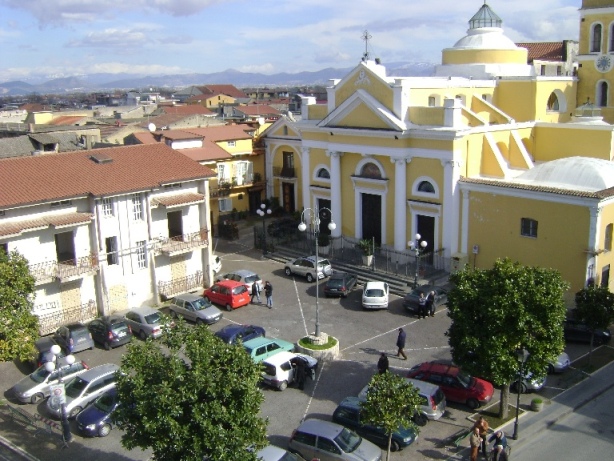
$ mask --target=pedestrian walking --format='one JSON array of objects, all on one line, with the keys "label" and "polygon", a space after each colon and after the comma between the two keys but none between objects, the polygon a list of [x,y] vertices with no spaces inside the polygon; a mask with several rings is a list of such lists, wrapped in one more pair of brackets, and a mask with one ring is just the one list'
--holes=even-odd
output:
[{"label": "pedestrian walking", "polygon": [[482,440],[479,434],[479,428],[474,425],[472,432],[470,436],[470,446],[471,450],[470,455],[470,461],[477,461],[479,450]]},{"label": "pedestrian walking", "polygon": [[266,300],[266,304],[269,309],[272,309],[273,305],[273,301],[272,297],[273,289],[272,284],[268,281],[266,281],[264,287],[265,294]]},{"label": "pedestrian walking", "polygon": [[260,287],[258,283],[258,280],[257,280],[253,282],[251,289],[251,303],[254,303],[254,297],[256,297],[258,303],[261,304],[260,291]]},{"label": "pedestrian walking", "polygon": [[435,291],[430,291],[426,298],[426,301],[427,315],[431,315],[429,316],[434,317],[435,313]]},{"label": "pedestrian walking", "polygon": [[297,376],[297,380],[298,388],[303,391],[306,378],[305,362],[301,359],[300,359],[298,360],[297,361],[297,366],[296,370]]},{"label": "pedestrian walking", "polygon": [[398,329],[399,333],[397,339],[396,345],[398,348],[397,357],[403,357],[403,360],[407,360],[407,357],[404,351],[404,349],[406,341],[406,334],[402,327]]},{"label": "pedestrian walking", "polygon": [[420,317],[425,318],[426,316],[426,304],[427,300],[423,293],[420,293],[419,301],[419,308],[418,315],[419,319]]},{"label": "pedestrian walking", "polygon": [[389,360],[386,353],[381,353],[380,357],[378,361],[377,366],[379,374],[382,374],[388,371],[389,367]]},{"label": "pedestrian walking", "polygon": [[474,424],[474,428],[478,429],[481,440],[481,447],[484,457],[487,457],[487,437],[489,428],[489,424],[486,419],[481,415]]}]

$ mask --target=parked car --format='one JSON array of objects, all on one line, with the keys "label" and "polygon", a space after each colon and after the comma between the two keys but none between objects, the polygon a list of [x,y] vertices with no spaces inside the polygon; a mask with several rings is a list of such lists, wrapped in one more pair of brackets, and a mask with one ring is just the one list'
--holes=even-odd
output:
[{"label": "parked car", "polygon": [[203,297],[213,303],[225,306],[226,310],[229,311],[249,304],[251,300],[250,294],[244,284],[231,280],[223,280],[213,284],[212,286],[204,290]]},{"label": "parked car", "polygon": [[[409,378],[405,378],[407,382],[411,384],[416,388],[421,399],[421,403],[419,408],[419,412],[412,418],[417,425],[423,426],[427,424],[429,420],[437,420],[441,418],[445,412],[446,406],[446,402],[445,395],[438,386],[427,382]],[[368,385],[362,389],[358,395],[359,400],[366,400],[369,387]]]},{"label": "parked car", "polygon": [[413,290],[406,294],[403,300],[403,307],[417,316],[419,312],[419,300],[421,292],[426,297],[431,291],[435,291],[434,311],[438,307],[446,303],[447,303],[447,291],[441,287],[428,285],[424,285],[413,289]]},{"label": "parked car", "polygon": [[171,317],[176,318],[181,317],[199,324],[204,323],[210,325],[219,321],[223,316],[223,314],[217,307],[213,306],[209,300],[201,296],[189,293],[185,293],[177,296],[173,299],[169,307]]},{"label": "parked car", "polygon": [[247,289],[251,296],[253,283],[257,281],[261,292],[264,288],[264,283],[261,278],[258,274],[250,270],[237,270],[232,272],[226,273],[217,277],[216,279],[217,281],[226,280],[233,280],[237,282],[241,283],[245,285]]},{"label": "parked car", "polygon": [[546,377],[539,378],[535,377],[532,373],[527,372],[519,384],[518,380],[516,380],[510,384],[510,390],[515,393],[518,393],[519,390],[521,394],[534,391],[539,390],[544,387],[546,381]]},{"label": "parked car", "polygon": [[98,397],[76,416],[76,421],[79,431],[84,435],[91,437],[97,436],[102,437],[106,437],[112,429],[113,425],[111,416],[119,404],[119,400],[116,389],[113,388]]},{"label": "parked car", "polygon": [[259,337],[250,340],[243,343],[243,347],[256,363],[257,363],[280,352],[285,351],[294,352],[295,348],[294,344],[280,339]]},{"label": "parked car", "polygon": [[212,270],[214,275],[218,274],[221,271],[222,267],[222,261],[220,257],[218,255],[212,254],[212,259],[213,263],[211,264],[211,268]]},{"label": "parked car", "polygon": [[[65,391],[66,401],[66,411],[69,418],[74,418],[87,404],[95,399],[99,396],[116,386],[116,374],[119,370],[119,365],[108,363],[90,369],[76,377],[66,385]],[[60,399],[51,395],[47,402],[47,410],[52,417],[59,419],[61,415],[61,408]]]},{"label": "parked car", "polygon": [[229,344],[233,344],[238,340],[245,342],[258,337],[265,337],[265,329],[259,326],[251,325],[243,325],[229,324],[216,332],[215,336],[219,338],[223,341]]},{"label": "parked car", "polygon": [[347,297],[357,283],[357,278],[354,274],[346,273],[348,272],[334,271],[324,285],[324,293],[326,297],[336,296]]},{"label": "parked car", "polygon": [[562,352],[557,358],[554,362],[549,363],[548,368],[548,373],[550,374],[557,373],[561,373],[569,367],[571,362],[568,353]]},{"label": "parked car", "polygon": [[316,272],[318,279],[324,279],[332,274],[332,268],[330,262],[325,258],[318,257],[318,267],[316,271],[316,255],[312,256],[300,257],[286,263],[284,269],[285,274],[288,276],[295,274],[306,278],[309,283],[313,282],[316,278]]},{"label": "parked car", "polygon": [[164,325],[159,310],[145,306],[134,308],[125,314],[125,322],[130,326],[132,333],[138,335],[143,340],[147,339],[147,337],[157,338],[162,335],[162,329]]},{"label": "parked car", "polygon": [[51,352],[51,346],[57,345],[51,336],[48,336],[37,339],[35,343],[35,347],[37,351],[30,361],[31,369],[34,371],[47,362],[56,362],[57,358],[66,356],[62,350],[57,356]]},{"label": "parked car", "polygon": [[448,402],[452,402],[465,403],[470,409],[475,409],[491,400],[494,393],[494,387],[490,382],[468,375],[462,371],[457,365],[434,361],[432,362],[424,362],[413,367],[409,372],[407,377],[429,382],[439,386],[443,392]]},{"label": "parked car", "polygon": [[267,232],[269,236],[273,237],[277,237],[290,236],[298,233],[298,225],[302,221],[291,218],[281,218],[271,222],[267,227]]},{"label": "parked car", "polygon": [[307,461],[299,455],[291,453],[286,450],[279,447],[272,445],[270,445],[262,449],[257,452],[258,459],[261,461]]},{"label": "parked car", "polygon": [[[591,339],[591,330],[589,326],[575,319],[566,319],[564,322],[564,337],[566,341],[575,342],[590,343]],[[611,331],[608,329],[596,329],[594,333],[593,345],[596,346],[610,343],[611,337]]]},{"label": "parked car", "polygon": [[50,392],[49,386],[58,383],[61,375],[64,382],[68,382],[75,377],[89,369],[86,363],[82,361],[76,361],[69,365],[64,358],[59,358],[56,364],[56,369],[51,372],[47,370],[44,364],[38,368],[31,374],[23,378],[8,391],[18,400],[23,403],[31,403],[36,404],[49,396]]},{"label": "parked car", "polygon": [[107,350],[124,345],[131,341],[133,336],[130,326],[125,322],[124,318],[118,315],[112,315],[99,317],[88,324],[88,328],[95,342],[99,343]]},{"label": "parked car", "polygon": [[262,376],[263,382],[282,391],[286,389],[288,385],[294,383],[297,379],[296,370],[299,360],[305,368],[306,377],[315,378],[318,362],[315,358],[307,355],[284,351],[276,353],[272,356],[267,358],[262,361],[263,369]]},{"label": "parked car", "polygon": [[289,442],[290,451],[297,453],[306,459],[310,459],[356,461],[380,461],[382,457],[381,449],[372,443],[364,439],[353,431],[341,425],[326,421],[314,419],[307,419],[293,432]]},{"label": "parked car", "polygon": [[362,307],[365,309],[387,309],[389,300],[389,287],[388,283],[379,281],[369,281],[363,286],[362,303]]},{"label": "parked car", "polygon": [[90,333],[85,325],[81,323],[72,323],[59,327],[53,335],[53,341],[57,344],[67,353],[75,353],[94,348],[94,342]]},{"label": "parked car", "polygon": [[[359,435],[379,446],[387,449],[389,437],[387,433],[381,428],[368,424],[363,424],[361,420],[361,414],[360,399],[356,397],[346,397],[338,406],[335,410],[332,416],[333,422],[340,424],[354,431]],[[404,428],[400,428],[393,433],[390,446],[392,452],[399,451],[410,445],[416,440],[417,436],[413,430]]]}]

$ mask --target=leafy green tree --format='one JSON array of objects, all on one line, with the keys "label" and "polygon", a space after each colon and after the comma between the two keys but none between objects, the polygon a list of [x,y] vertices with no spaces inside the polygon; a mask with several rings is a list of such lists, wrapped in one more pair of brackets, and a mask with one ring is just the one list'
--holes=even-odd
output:
[{"label": "leafy green tree", "polygon": [[593,286],[582,289],[575,294],[575,301],[576,307],[574,310],[574,318],[586,324],[591,330],[591,336],[589,356],[589,363],[590,365],[592,354],[594,337],[596,329],[607,329],[614,320],[614,295],[610,292],[608,287],[597,286]]},{"label": "leafy green tree", "polygon": [[448,314],[453,323],[447,333],[454,361],[470,374],[481,377],[501,387],[501,395],[499,417],[506,418],[508,414],[509,392],[510,384],[518,379],[519,367],[517,351],[524,348],[530,355],[523,369],[539,378],[546,374],[548,363],[556,358],[564,348],[563,327],[566,311],[563,296],[568,286],[557,270],[535,267],[526,267],[506,259],[496,261],[492,269],[466,269],[449,277],[454,286],[448,296]]},{"label": "leafy green tree", "polygon": [[35,280],[29,271],[28,262],[23,256],[16,252],[6,253],[0,249],[0,361],[6,361],[16,359],[24,361],[30,360],[36,352],[34,345],[38,335],[39,326],[38,317],[32,314],[33,300],[33,294],[35,286]]},{"label": "leafy green tree", "polygon": [[180,320],[175,327],[167,330],[160,340],[132,343],[123,358],[117,387],[121,404],[113,419],[124,432],[120,443],[126,448],[152,449],[156,461],[201,461],[209,459],[219,461],[256,460],[255,451],[266,446],[266,423],[259,415],[263,396],[259,388],[260,369],[245,352],[241,345],[227,345],[214,336],[206,326],[188,327]]},{"label": "leafy green tree", "polygon": [[392,440],[392,433],[396,431],[401,427],[411,429],[418,435],[419,429],[412,419],[422,401],[416,388],[404,378],[389,372],[385,373],[374,375],[370,382],[366,401],[361,402],[361,422],[383,428],[388,437],[387,458],[389,460]]}]

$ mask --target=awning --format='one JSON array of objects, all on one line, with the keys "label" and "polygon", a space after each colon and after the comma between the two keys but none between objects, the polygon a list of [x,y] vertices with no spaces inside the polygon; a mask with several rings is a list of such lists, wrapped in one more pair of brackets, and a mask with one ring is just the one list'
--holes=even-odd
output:
[{"label": "awning", "polygon": [[59,229],[75,226],[88,224],[93,218],[93,214],[87,213],[68,213],[68,214],[44,216],[36,219],[27,220],[5,223],[0,223],[0,237],[4,238],[15,237],[27,232],[42,230],[52,227]]},{"label": "awning", "polygon": [[168,195],[157,197],[152,200],[152,205],[155,206],[161,205],[167,208],[173,208],[195,204],[203,203],[206,197],[202,194],[194,193],[185,193],[183,194]]}]

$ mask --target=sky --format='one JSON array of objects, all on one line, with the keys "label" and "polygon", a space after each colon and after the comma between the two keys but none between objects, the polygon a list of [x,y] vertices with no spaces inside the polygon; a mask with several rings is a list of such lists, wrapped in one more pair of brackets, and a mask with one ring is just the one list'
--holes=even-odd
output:
[{"label": "sky", "polygon": [[[378,57],[384,62],[440,62],[442,49],[450,47],[466,34],[469,20],[483,4],[483,0],[60,0],[0,0],[0,82],[18,80],[29,81],[100,73],[153,75],[220,72],[229,69],[267,74],[351,67],[359,62],[365,50],[364,31],[369,32],[368,50],[372,58]],[[580,0],[488,0],[488,4],[503,20],[504,33],[515,42],[578,40]]]}]

